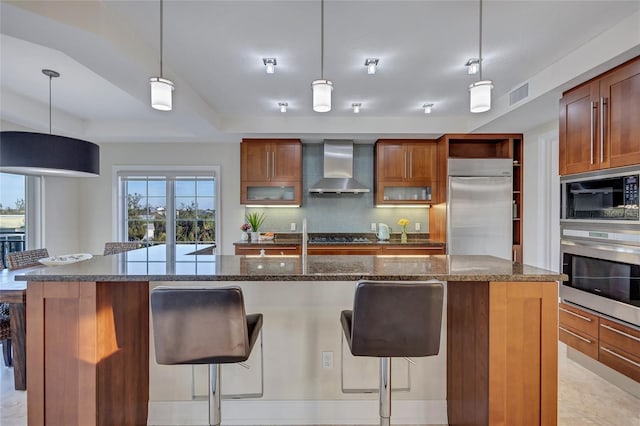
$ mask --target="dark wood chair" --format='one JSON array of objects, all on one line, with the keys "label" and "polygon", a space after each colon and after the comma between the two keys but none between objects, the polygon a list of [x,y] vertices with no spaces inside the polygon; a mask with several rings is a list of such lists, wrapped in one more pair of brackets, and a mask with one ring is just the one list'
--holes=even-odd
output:
[{"label": "dark wood chair", "polygon": [[[0,344],[2,342],[4,363],[8,367],[12,367],[11,344],[11,331],[10,327],[9,304],[7,303],[0,303]],[[0,260],[0,270],[5,268],[1,257]]]}]

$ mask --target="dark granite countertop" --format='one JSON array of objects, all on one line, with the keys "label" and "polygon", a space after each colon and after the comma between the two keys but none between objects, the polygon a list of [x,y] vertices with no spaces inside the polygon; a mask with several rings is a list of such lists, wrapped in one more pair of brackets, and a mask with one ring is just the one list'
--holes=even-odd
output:
[{"label": "dark granite countertop", "polygon": [[193,260],[167,261],[136,260],[135,251],[111,256],[95,256],[91,259],[64,266],[39,267],[15,271],[14,279],[18,281],[163,281],[356,281],[361,279],[388,280],[493,281],[556,281],[568,279],[565,275],[489,256],[461,256],[457,255],[413,256],[248,256],[218,255],[193,256]]}]

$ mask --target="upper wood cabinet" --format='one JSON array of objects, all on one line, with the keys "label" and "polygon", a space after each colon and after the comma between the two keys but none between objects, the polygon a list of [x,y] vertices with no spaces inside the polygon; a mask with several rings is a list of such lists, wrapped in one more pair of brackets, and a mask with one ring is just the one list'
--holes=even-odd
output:
[{"label": "upper wood cabinet", "polygon": [[300,205],[302,201],[301,187],[302,177],[302,146],[299,139],[281,139],[277,140],[263,139],[243,139],[241,146],[241,204],[283,204]]},{"label": "upper wood cabinet", "polygon": [[430,204],[435,198],[435,187],[437,167],[436,140],[380,140],[376,142],[375,155],[375,196],[376,204]]},{"label": "upper wood cabinet", "polygon": [[559,173],[563,175],[585,172],[594,170],[640,164],[640,121],[636,118],[640,117],[640,56],[586,83],[564,93],[560,101],[559,158]]}]

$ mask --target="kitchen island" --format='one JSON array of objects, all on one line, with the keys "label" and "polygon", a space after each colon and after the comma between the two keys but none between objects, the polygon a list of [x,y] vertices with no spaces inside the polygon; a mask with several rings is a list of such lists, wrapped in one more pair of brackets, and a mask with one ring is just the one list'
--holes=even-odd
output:
[{"label": "kitchen island", "polygon": [[[28,425],[83,425],[204,424],[207,404],[200,400],[203,375],[190,366],[157,366],[154,361],[149,324],[149,289],[156,285],[240,285],[243,289],[248,312],[264,312],[264,354],[257,364],[264,364],[264,397],[223,402],[223,424],[273,424],[368,423],[377,419],[375,397],[350,393],[362,383],[349,383],[349,360],[340,349],[339,310],[352,306],[355,283],[359,279],[408,281],[435,280],[447,282],[441,354],[419,360],[410,376],[409,401],[395,391],[393,415],[400,423],[414,422],[484,425],[491,424],[557,424],[557,283],[564,275],[487,256],[194,256],[191,261],[173,262],[145,260],[131,252],[58,267],[37,268],[15,278],[27,282]],[[343,374],[322,369],[318,354],[329,350],[342,353]],[[253,379],[231,372],[223,383],[251,385]],[[251,393],[251,389],[224,389],[222,394]],[[367,417],[353,417],[353,411]],[[377,372],[370,375],[375,384]]]}]

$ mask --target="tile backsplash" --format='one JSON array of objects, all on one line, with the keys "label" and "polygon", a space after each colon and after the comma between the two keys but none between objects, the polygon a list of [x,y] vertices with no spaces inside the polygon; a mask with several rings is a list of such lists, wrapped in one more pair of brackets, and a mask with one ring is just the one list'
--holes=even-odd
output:
[{"label": "tile backsplash", "polygon": [[374,208],[374,144],[354,144],[354,178],[371,189],[370,192],[362,194],[308,194],[308,187],[323,177],[323,144],[303,144],[303,205],[299,208],[277,208],[271,207],[247,208],[246,211],[264,211],[266,219],[260,231],[290,232],[290,223],[296,223],[296,232],[302,232],[302,220],[306,217],[309,232],[370,232],[370,223],[385,223],[391,227],[393,232],[400,232],[400,226],[396,224],[399,218],[406,218],[411,222],[407,227],[407,232],[415,232],[415,223],[419,222],[421,226],[420,232],[427,233],[429,228],[427,208]]}]

